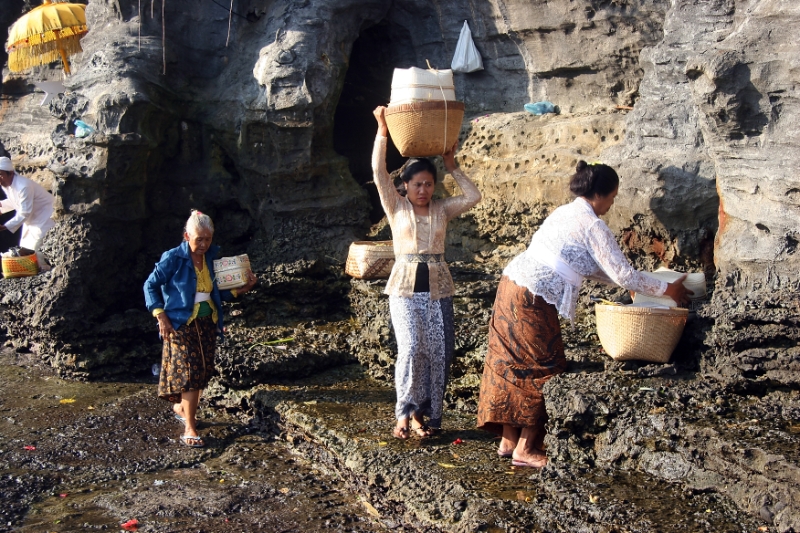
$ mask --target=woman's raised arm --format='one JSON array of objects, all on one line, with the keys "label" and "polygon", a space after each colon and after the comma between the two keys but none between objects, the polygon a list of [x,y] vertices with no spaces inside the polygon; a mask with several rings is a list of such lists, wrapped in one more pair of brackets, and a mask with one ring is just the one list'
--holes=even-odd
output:
[{"label": "woman's raised arm", "polygon": [[402,198],[395,188],[389,175],[386,168],[386,153],[388,138],[388,129],[385,119],[385,106],[379,106],[373,112],[378,124],[378,129],[375,141],[372,158],[372,162],[374,182],[377,188],[385,212],[389,217],[398,209],[398,205]]}]

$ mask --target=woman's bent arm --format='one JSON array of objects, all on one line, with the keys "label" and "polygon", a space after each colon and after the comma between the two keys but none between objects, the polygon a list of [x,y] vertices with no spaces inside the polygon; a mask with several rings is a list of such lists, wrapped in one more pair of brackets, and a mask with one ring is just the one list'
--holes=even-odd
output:
[{"label": "woman's bent arm", "polygon": [[461,189],[463,194],[456,196],[443,199],[445,214],[448,220],[454,218],[467,211],[481,201],[482,196],[478,188],[460,168],[456,168],[451,171],[451,174]]},{"label": "woman's bent arm", "polygon": [[165,304],[163,298],[161,287],[166,284],[169,279],[168,272],[174,272],[174,268],[170,268],[171,259],[164,254],[159,262],[157,262],[153,271],[144,283],[144,292],[147,310],[151,312],[158,308],[163,308]]}]

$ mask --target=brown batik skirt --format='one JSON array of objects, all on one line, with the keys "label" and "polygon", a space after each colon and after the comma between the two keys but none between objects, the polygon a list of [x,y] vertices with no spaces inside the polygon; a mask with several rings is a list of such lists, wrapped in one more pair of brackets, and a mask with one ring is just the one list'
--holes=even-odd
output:
[{"label": "brown batik skirt", "polygon": [[163,342],[162,361],[158,391],[158,397],[173,403],[179,403],[181,399],[181,393],[186,392],[205,389],[215,372],[214,362],[217,328],[211,316],[195,318],[191,323],[182,326]]},{"label": "brown batik skirt", "polygon": [[478,427],[502,435],[502,425],[509,425],[515,427],[541,427],[547,419],[542,389],[549,378],[566,370],[566,360],[557,310],[540,296],[533,297],[529,290],[517,285],[504,275],[499,284],[489,329],[488,348],[481,385],[478,409]]}]

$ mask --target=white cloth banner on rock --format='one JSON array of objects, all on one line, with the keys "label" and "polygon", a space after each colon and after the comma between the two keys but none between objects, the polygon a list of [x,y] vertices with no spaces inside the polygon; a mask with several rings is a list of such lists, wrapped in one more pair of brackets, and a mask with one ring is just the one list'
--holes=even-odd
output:
[{"label": "white cloth banner on rock", "polygon": [[461,72],[468,73],[483,69],[482,58],[473,41],[470,29],[465,19],[459,38],[451,65],[451,69],[456,72]]}]

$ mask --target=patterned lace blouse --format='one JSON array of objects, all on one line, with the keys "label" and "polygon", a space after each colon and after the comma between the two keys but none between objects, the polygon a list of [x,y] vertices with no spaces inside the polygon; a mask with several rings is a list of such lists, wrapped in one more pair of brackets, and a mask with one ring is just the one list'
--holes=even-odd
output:
[{"label": "patterned lace blouse", "polygon": [[[446,230],[448,221],[467,211],[481,200],[481,192],[459,168],[453,171],[452,176],[463,191],[462,195],[431,201],[427,218],[415,214],[412,205],[408,199],[397,192],[387,171],[385,162],[387,138],[379,135],[375,139],[372,161],[375,182],[392,231],[395,256],[410,254],[444,254]],[[411,298],[413,294],[417,263],[396,261],[385,290],[386,294]],[[446,263],[442,262],[428,263],[430,294],[432,301],[454,295],[454,284]]]},{"label": "patterned lace blouse", "polygon": [[518,285],[527,288],[533,295],[539,295],[546,301],[555,306],[561,316],[574,320],[579,288],[569,283],[552,268],[537,260],[536,248],[543,247],[562,259],[579,275],[609,284],[615,284],[631,290],[652,296],[661,296],[667,288],[667,283],[649,277],[634,269],[622,253],[612,232],[595,213],[590,203],[580,196],[571,203],[557,208],[545,221],[533,237],[528,249],[510,262],[503,273]]}]

